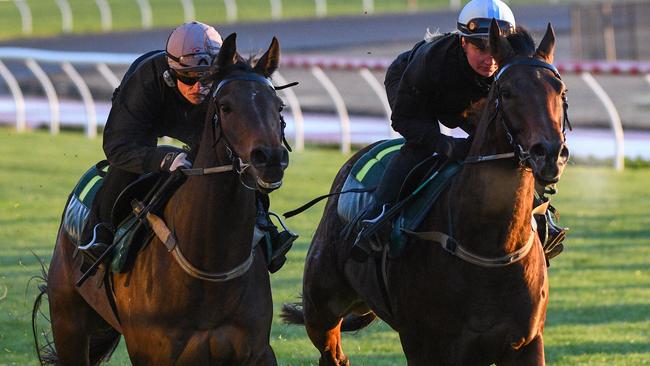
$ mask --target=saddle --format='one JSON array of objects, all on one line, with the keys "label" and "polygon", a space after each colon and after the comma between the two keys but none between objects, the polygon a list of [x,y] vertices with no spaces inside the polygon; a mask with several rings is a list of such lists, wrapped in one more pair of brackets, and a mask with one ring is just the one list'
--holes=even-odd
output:
[{"label": "saddle", "polygon": [[[408,243],[408,238],[405,233],[414,231],[423,221],[434,203],[448,185],[452,177],[460,170],[461,164],[454,162],[446,161],[440,156],[434,155],[414,168],[407,176],[401,186],[394,189],[400,189],[400,199],[396,205],[400,205],[400,201],[406,201],[398,214],[391,221],[392,231],[389,243],[389,257],[399,257]],[[359,229],[359,220],[367,209],[374,204],[374,188],[379,182],[388,163],[393,156],[404,145],[404,139],[400,138],[381,142],[356,161],[343,185],[342,192],[352,190],[352,192],[338,197],[337,214],[346,225],[342,234],[346,238]]]},{"label": "saddle", "polygon": [[[143,175],[126,187],[118,196],[112,208],[112,221],[116,229],[115,237],[118,241],[112,254],[111,270],[118,272],[123,272],[127,271],[135,255],[153,234],[150,228],[142,222],[135,223],[136,217],[133,213],[132,202],[141,202],[156,186],[161,177],[159,173],[149,173]],[[65,209],[62,225],[64,231],[75,246],[86,244],[81,242],[83,233],[86,226],[96,224],[90,221],[91,208],[98,191],[103,183],[103,179],[107,172],[109,164],[104,160],[93,166],[84,173],[71,193]]]}]

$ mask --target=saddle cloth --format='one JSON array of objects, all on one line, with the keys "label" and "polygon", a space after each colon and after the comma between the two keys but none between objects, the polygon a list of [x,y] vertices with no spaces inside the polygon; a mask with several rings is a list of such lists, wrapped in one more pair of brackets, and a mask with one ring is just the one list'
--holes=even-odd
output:
[{"label": "saddle cloth", "polygon": [[108,170],[108,161],[101,161],[86,171],[82,176],[71,193],[64,212],[62,227],[72,242],[79,247],[81,236],[86,225],[93,201],[97,193],[103,182],[103,178]]},{"label": "saddle cloth", "polygon": [[[401,254],[407,243],[403,229],[415,231],[427,215],[433,204],[439,196],[445,189],[453,176],[460,170],[461,164],[454,162],[447,162],[440,171],[428,172],[429,176],[422,177],[421,182],[413,191],[412,195],[416,195],[403,209],[401,213],[392,221],[393,229],[390,240],[389,255],[395,257]],[[404,144],[404,138],[382,141],[367,152],[355,163],[345,181],[342,191],[353,189],[370,189],[378,185],[388,163]],[[351,225],[355,226],[365,210],[373,205],[375,201],[373,190],[368,192],[351,192],[339,196],[338,201],[337,212],[342,221],[347,224],[345,232],[352,230]]]},{"label": "saddle cloth", "polygon": [[[144,175],[126,188],[119,196],[112,210],[120,212],[112,215],[122,220],[118,226],[114,237],[120,242],[113,248],[111,267],[112,271],[121,272],[125,270],[127,263],[135,252],[132,247],[132,243],[140,243],[152,235],[151,230],[141,223],[134,223],[136,215],[130,214],[130,199],[143,195],[152,188],[157,177],[151,174]],[[98,191],[103,183],[103,178],[107,173],[109,165],[107,161],[103,160],[93,166],[84,173],[71,193],[65,209],[62,224],[63,229],[75,246],[86,244],[81,242],[85,227],[89,224],[91,208]]]}]

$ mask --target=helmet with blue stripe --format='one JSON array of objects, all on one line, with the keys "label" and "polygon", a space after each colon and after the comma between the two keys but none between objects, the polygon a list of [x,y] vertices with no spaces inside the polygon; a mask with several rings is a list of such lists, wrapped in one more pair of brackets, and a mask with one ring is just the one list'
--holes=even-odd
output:
[{"label": "helmet with blue stripe", "polygon": [[489,36],[490,23],[492,19],[496,19],[502,34],[507,35],[515,32],[516,25],[514,16],[512,11],[507,4],[500,0],[472,0],[464,6],[459,15],[457,23],[457,27],[460,33],[464,36],[472,38],[485,38]]}]

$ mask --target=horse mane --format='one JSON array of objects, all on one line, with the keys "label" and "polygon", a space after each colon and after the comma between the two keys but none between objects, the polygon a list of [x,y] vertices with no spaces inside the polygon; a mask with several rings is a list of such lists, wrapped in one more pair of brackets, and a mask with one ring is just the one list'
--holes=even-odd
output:
[{"label": "horse mane", "polygon": [[243,59],[241,56],[237,55],[237,60],[236,62],[221,69],[217,68],[214,68],[215,72],[209,77],[214,81],[219,81],[225,77],[225,76],[237,71],[246,72],[253,72],[253,67],[252,63],[250,59]]},{"label": "horse mane", "polygon": [[507,39],[514,51],[517,56],[533,57],[535,53],[536,47],[535,43],[529,31],[525,28],[521,26],[517,26],[515,33],[508,35]]}]

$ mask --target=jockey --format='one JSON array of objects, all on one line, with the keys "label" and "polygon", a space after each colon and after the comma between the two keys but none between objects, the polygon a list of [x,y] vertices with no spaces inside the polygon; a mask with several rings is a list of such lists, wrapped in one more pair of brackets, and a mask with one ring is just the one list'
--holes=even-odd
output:
[{"label": "jockey", "polygon": [[[391,110],[392,127],[405,138],[405,144],[389,163],[375,192],[375,204],[366,211],[361,219],[362,228],[351,251],[352,258],[362,263],[377,248],[381,248],[388,237],[389,225],[379,231],[379,235],[367,237],[363,230],[381,218],[386,208],[398,199],[399,188],[408,173],[416,164],[435,153],[454,161],[463,161],[468,153],[475,126],[471,125],[465,112],[475,103],[487,97],[494,76],[499,66],[491,55],[488,42],[490,23],[493,18],[497,21],[502,33],[507,36],[516,33],[515,19],[510,7],[500,0],[471,0],[460,12],[457,23],[457,32],[436,35],[429,33],[409,51],[400,54],[388,68],[384,82]],[[452,137],[441,133],[438,122],[450,128],[459,127],[469,134],[469,139]],[[563,229],[555,226],[549,218],[549,236],[564,235]]]},{"label": "jockey", "polygon": [[[205,101],[212,86],[200,79],[210,74],[210,66],[220,50],[222,39],[219,33],[212,27],[199,22],[193,21],[181,25],[173,30],[167,41],[165,50],[149,52],[136,59],[127,71],[119,86],[113,94],[112,104],[103,135],[103,146],[110,168],[94,201],[88,223],[82,236],[82,243],[89,243],[79,248],[86,258],[94,262],[113,241],[115,228],[111,218],[113,205],[120,192],[144,173],[156,172],[170,173],[178,169],[192,167],[191,150],[198,145],[208,105]],[[287,231],[279,233],[268,217],[268,196],[258,193],[258,216],[257,225],[263,230],[269,232],[273,249],[295,240],[296,236]],[[189,150],[166,146],[157,146],[157,138],[167,135],[186,144]]]}]

